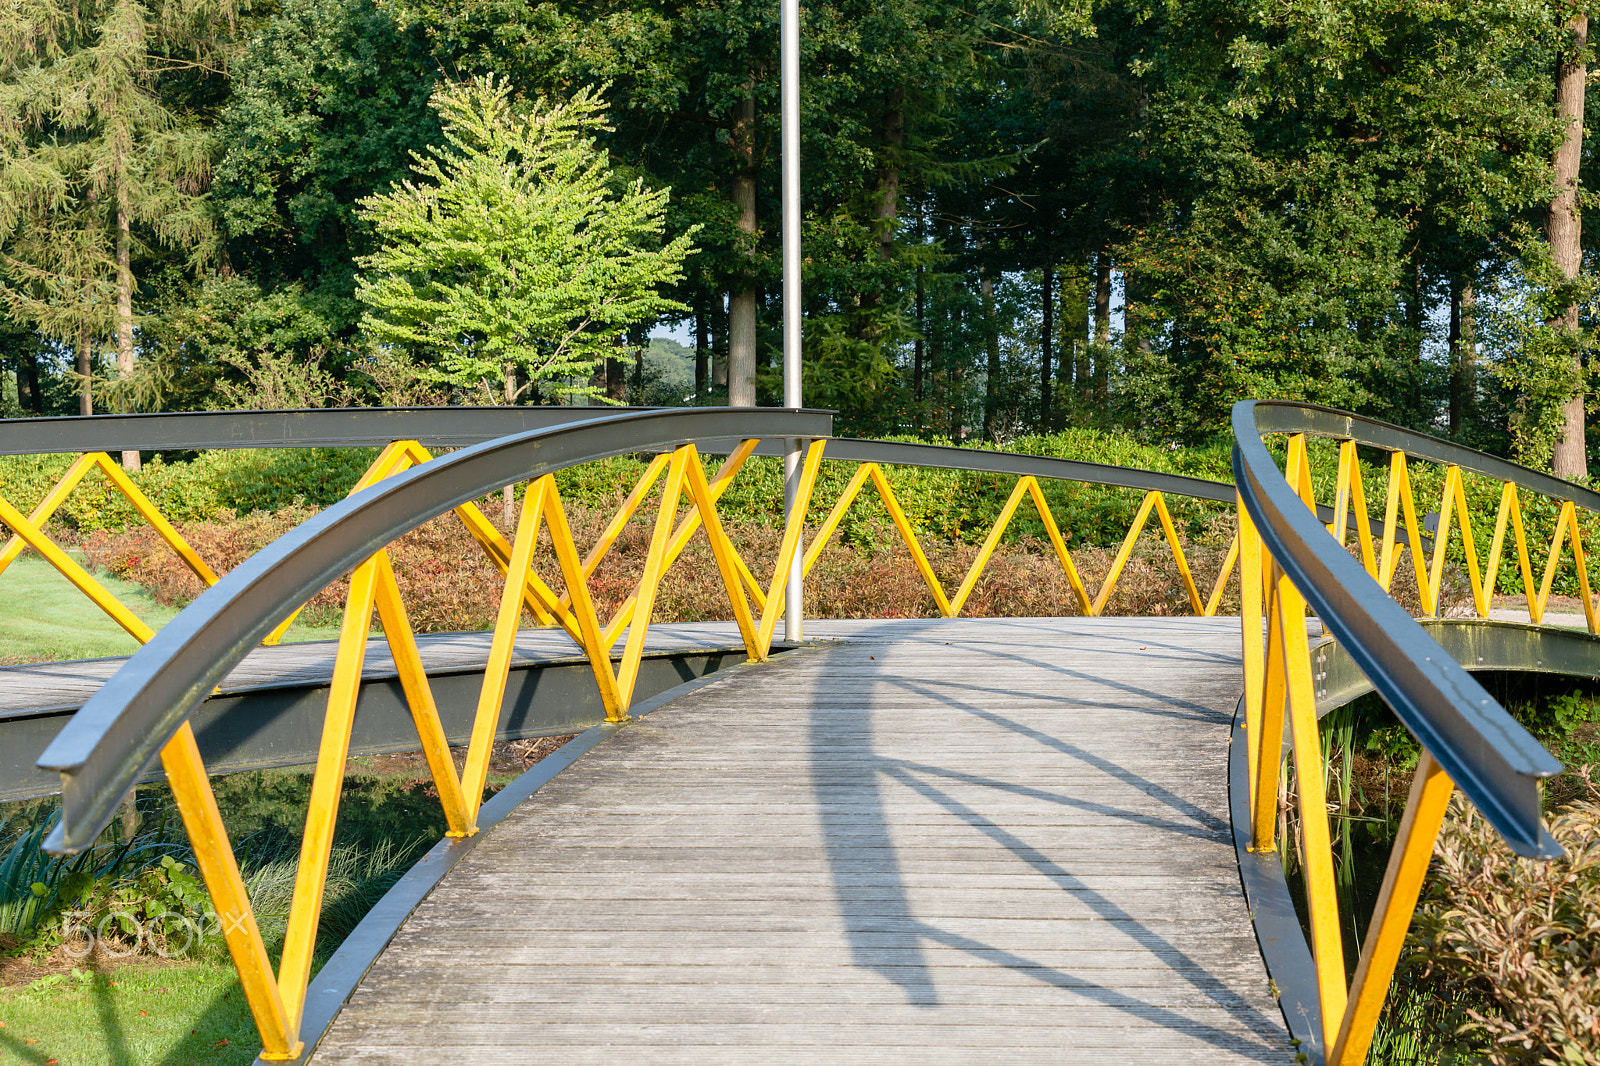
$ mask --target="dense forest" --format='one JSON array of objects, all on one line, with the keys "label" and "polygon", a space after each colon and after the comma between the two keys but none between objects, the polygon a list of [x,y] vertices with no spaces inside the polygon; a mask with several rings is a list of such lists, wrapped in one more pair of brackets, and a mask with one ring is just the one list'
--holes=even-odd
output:
[{"label": "dense forest", "polygon": [[[1122,429],[1155,443],[1196,443],[1226,432],[1227,407],[1239,397],[1288,397],[1340,405],[1582,476],[1590,297],[1578,211],[1593,183],[1583,131],[1588,18],[1579,6],[1511,0],[1039,3],[1035,0],[838,0],[806,7],[802,21],[806,403],[840,409],[844,430],[996,442],[1072,424]],[[735,0],[162,0],[13,0],[0,15],[0,400],[6,414],[413,402],[775,403],[779,367],[778,5]],[[628,249],[629,291],[581,315],[549,293],[604,288],[586,254],[614,240]],[[570,180],[615,207],[549,237],[541,220],[564,211],[542,183]],[[469,238],[446,226],[445,186],[489,210]],[[690,351],[665,375],[646,339],[669,329]],[[421,264],[405,249],[432,239],[474,252]],[[484,324],[514,298],[521,334]],[[517,256],[548,265],[541,281],[505,272]],[[413,282],[431,269],[436,298],[428,307]]]}]

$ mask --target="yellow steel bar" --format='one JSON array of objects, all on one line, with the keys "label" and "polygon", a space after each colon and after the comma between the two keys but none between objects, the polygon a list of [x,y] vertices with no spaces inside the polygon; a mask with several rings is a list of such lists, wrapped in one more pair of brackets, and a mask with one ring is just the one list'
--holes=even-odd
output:
[{"label": "yellow steel bar", "polygon": [[816,533],[805,553],[802,565],[802,574],[808,574],[872,472],[877,464],[868,462],[860,464],[826,519]]},{"label": "yellow steel bar", "polygon": [[142,645],[155,634],[151,628],[135,616],[107,590],[4,498],[0,496],[0,521],[11,528],[25,545],[37,551],[56,569]]},{"label": "yellow steel bar", "polygon": [[328,704],[313,780],[296,879],[285,934],[278,983],[287,1015],[298,1027],[313,958],[338,807],[348,759],[349,744],[375,600],[377,563],[370,558],[353,571],[330,687]]},{"label": "yellow steel bar", "polygon": [[[71,492],[94,466],[97,453],[89,453],[77,457],[52,488],[28,516],[29,521],[42,530],[45,524]],[[0,574],[21,554],[27,545],[20,536],[14,534],[8,540],[0,556]]]},{"label": "yellow steel bar", "polygon": [[1460,477],[1459,467],[1452,464],[1447,467],[1439,507],[1439,519],[1435,533],[1432,563],[1428,578],[1428,595],[1437,605],[1442,586],[1442,573],[1446,549],[1449,541],[1450,527],[1455,499],[1455,489]]},{"label": "yellow steel bar", "polygon": [[[591,577],[646,497],[662,470],[666,468],[671,458],[670,452],[654,456],[627,498],[623,502],[583,561],[583,572],[586,578]],[[564,609],[570,607],[570,598],[564,593],[559,602]]]},{"label": "yellow steel bar", "polygon": [[1178,535],[1162,496],[1158,492],[1155,501],[1155,509],[1169,546],[1183,581],[1193,609],[1196,614],[1204,615],[1205,609],[1179,540]]},{"label": "yellow steel bar", "polygon": [[1229,578],[1240,554],[1240,536],[1236,532],[1229,549],[1203,613],[1203,617],[1213,617],[1218,609]]},{"label": "yellow steel bar", "polygon": [[[1280,572],[1275,563],[1269,563],[1269,579],[1264,590],[1267,598],[1266,623],[1266,654],[1262,676],[1261,719],[1252,748],[1257,752],[1256,765],[1257,775],[1253,787],[1252,838],[1249,850],[1269,854],[1276,850],[1275,836],[1278,811],[1278,788],[1282,767],[1282,748],[1285,713],[1286,681],[1285,650],[1281,617],[1283,606],[1279,593]],[[1302,617],[1292,620],[1303,628]]]},{"label": "yellow steel bar", "polygon": [[774,575],[762,614],[757,635],[759,659],[763,660],[767,657],[777,622],[782,613],[787,580],[792,560],[798,550],[811,495],[823,455],[826,440],[815,440],[808,447],[789,518],[774,568]]},{"label": "yellow steel bar", "polygon": [[1448,809],[1454,783],[1425,749],[1421,754],[1406,807],[1354,977],[1349,1003],[1331,1046],[1328,1066],[1361,1066],[1365,1062],[1421,890],[1442,822]]},{"label": "yellow steel bar", "polygon": [[1560,556],[1560,551],[1569,520],[1575,519],[1575,508],[1571,501],[1564,501],[1558,513],[1558,519],[1554,529],[1538,598],[1538,617],[1533,619],[1535,623],[1540,621],[1547,606]]},{"label": "yellow steel bar", "polygon": [[659,501],[657,518],[637,591],[637,601],[617,675],[617,683],[622,706],[630,706],[656,595],[665,572],[665,557],[682,494],[685,464],[688,458],[688,445],[674,451]]},{"label": "yellow steel bar", "polygon": [[945,592],[930,563],[917,540],[908,518],[905,514],[885,475],[874,463],[870,475],[881,499],[927,586],[932,594],[943,617],[952,617],[954,612]]},{"label": "yellow steel bar", "polygon": [[1391,585],[1393,572],[1397,564],[1396,545],[1397,520],[1402,480],[1405,476],[1405,458],[1403,452],[1395,452],[1391,454],[1390,469],[1387,488],[1382,551],[1377,578],[1381,586],[1388,592]]},{"label": "yellow steel bar", "polygon": [[1067,549],[1062,536],[1036,478],[1030,478],[1029,491],[1060,563],[1078,600],[1082,613],[1086,616],[1090,614],[1091,600]]},{"label": "yellow steel bar", "polygon": [[1489,595],[1490,587],[1485,585],[1481,575],[1477,550],[1464,488],[1464,477],[1458,475],[1455,486],[1455,500],[1464,546],[1464,553],[1473,592],[1476,612],[1482,618],[1487,618],[1489,613]]},{"label": "yellow steel bar", "polygon": [[1290,437],[1287,453],[1286,478],[1290,485],[1308,506],[1315,512],[1315,499],[1309,464],[1306,437],[1305,433],[1297,433]]},{"label": "yellow steel bar", "polygon": [[1409,477],[1408,466],[1403,460],[1400,466],[1403,489],[1401,503],[1408,530],[1408,548],[1411,558],[1424,614],[1432,616],[1437,614],[1437,601],[1426,572],[1426,558],[1421,545],[1420,532],[1421,528],[1417,518],[1413,491]]},{"label": "yellow steel bar", "polygon": [[[421,450],[421,445],[413,441],[393,441],[384,447],[369,465],[347,495],[352,495],[395,473],[407,468],[415,461],[410,452],[411,445]],[[304,608],[303,603],[281,621],[263,641],[264,646],[278,645]]]},{"label": "yellow steel bar", "polygon": [[1160,493],[1152,489],[1145,496],[1137,512],[1133,522],[1092,605],[1092,615],[1099,616],[1108,602],[1116,583],[1130,556],[1136,541],[1146,522],[1149,515]]},{"label": "yellow steel bar", "polygon": [[1265,683],[1265,643],[1262,568],[1261,563],[1262,545],[1240,496],[1236,492],[1238,531],[1235,542],[1240,554],[1240,581],[1242,656],[1244,682],[1245,724],[1252,812],[1255,808],[1254,790],[1258,773],[1258,760],[1262,730],[1262,712]]},{"label": "yellow steel bar", "polygon": [[1569,520],[1569,526],[1579,587],[1579,591],[1588,629],[1591,634],[1597,633],[1597,623],[1595,606],[1587,571],[1586,554],[1583,543],[1581,526],[1575,508]]},{"label": "yellow steel bar", "polygon": [[621,700],[609,653],[609,644],[603,643],[601,630],[569,526],[553,478],[546,475],[549,484],[544,496],[544,515],[551,534],[551,541],[572,600],[572,612],[581,636],[580,643],[588,659],[597,684],[608,722],[627,721],[626,707]]},{"label": "yellow steel bar", "polygon": [[377,567],[376,604],[386,638],[447,822],[447,836],[462,837],[475,833],[474,819],[464,801],[461,785],[419,652],[386,549],[374,556]]},{"label": "yellow steel bar", "polygon": [[1345,1009],[1347,988],[1325,792],[1325,783],[1305,620],[1304,600],[1286,576],[1279,579],[1279,626],[1284,649],[1285,681],[1292,739],[1308,912],[1326,1039],[1330,1043]]},{"label": "yellow steel bar", "polygon": [[743,641],[749,656],[755,657],[757,631],[737,568],[733,563],[737,555],[723,528],[697,452],[691,444],[686,465],[686,481],[692,501],[699,511]]},{"label": "yellow steel bar", "polygon": [[[759,439],[744,440],[735,451],[729,455],[709,484],[713,502],[719,500],[747,459],[759,444]],[[675,532],[668,549],[665,565],[669,568],[686,546],[701,521],[698,509],[693,509],[685,516]],[[627,598],[603,630],[604,648],[611,648],[631,621],[637,598],[636,593]],[[758,610],[764,606],[765,598],[763,591],[740,557],[735,553],[735,564],[750,591]]]},{"label": "yellow steel bar", "polygon": [[1340,445],[1338,472],[1337,470],[1334,510],[1334,522],[1330,530],[1334,538],[1341,546],[1345,545],[1348,528],[1348,513],[1350,508],[1352,475],[1358,464],[1354,440],[1345,440]]},{"label": "yellow steel bar", "polygon": [[1491,598],[1498,584],[1498,576],[1510,513],[1516,494],[1515,483],[1503,482],[1500,502],[1488,557],[1486,561],[1484,583],[1487,593]]},{"label": "yellow steel bar", "polygon": [[1378,572],[1368,512],[1368,508],[1359,461],[1356,459],[1354,441],[1347,442],[1352,456],[1352,462],[1348,486],[1350,503],[1354,510],[1357,524],[1357,534],[1363,565],[1369,574],[1375,577]]},{"label": "yellow steel bar", "polygon": [[[536,624],[542,627],[559,624],[576,643],[581,643],[576,624],[547,584],[531,568],[527,573],[523,594],[526,607],[534,617]],[[468,503],[455,508],[454,512],[472,537],[477,541],[502,575],[507,574],[511,547],[500,532],[475,504]],[[419,464],[432,460],[431,454],[416,441],[402,442],[412,462]]]},{"label": "yellow steel bar", "polygon": [[189,723],[185,722],[161,750],[162,764],[192,848],[197,867],[206,884],[245,997],[263,1044],[261,1059],[282,1060],[295,1058],[301,1050],[297,1020],[287,1011],[272,972],[271,963],[238,868],[237,863]]},{"label": "yellow steel bar", "polygon": [[[1531,613],[1534,600],[1534,582],[1531,561],[1527,548],[1527,541],[1520,503],[1515,487],[1513,485],[1511,516],[1518,556],[1518,562],[1524,585],[1525,601]],[[1533,622],[1538,623],[1540,618],[1532,618]]]},{"label": "yellow steel bar", "polygon": [[545,511],[545,501],[553,489],[553,478],[547,475],[533,482],[525,495],[508,564],[508,574],[502,592],[461,780],[463,799],[474,823],[480,806],[495,734],[524,605],[520,575],[528,571],[538,538],[539,523]]},{"label": "yellow steel bar", "polygon": [[160,512],[153,502],[139,489],[118,464],[103,452],[94,454],[95,463],[117,489],[207,587],[216,584],[218,577],[192,547]]},{"label": "yellow steel bar", "polygon": [[997,547],[1004,531],[1027,492],[1029,476],[1019,480],[965,576],[955,595],[951,600],[951,616],[958,615],[992,554]]}]

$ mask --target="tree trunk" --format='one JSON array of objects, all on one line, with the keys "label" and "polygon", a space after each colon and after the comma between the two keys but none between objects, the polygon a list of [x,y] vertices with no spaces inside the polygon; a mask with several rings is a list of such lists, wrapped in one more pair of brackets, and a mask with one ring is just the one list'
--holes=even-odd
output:
[{"label": "tree trunk", "polygon": [[[1559,61],[1555,91],[1557,115],[1567,124],[1565,138],[1554,154],[1555,193],[1546,215],[1546,233],[1554,263],[1566,279],[1576,278],[1581,267],[1581,226],[1579,191],[1585,97],[1586,66],[1581,56],[1587,45],[1587,14],[1579,13],[1565,26],[1571,37],[1570,48]],[[1561,431],[1554,448],[1551,465],[1555,476],[1571,479],[1587,476],[1584,416],[1586,393],[1579,377],[1578,392],[1563,406]],[[1570,333],[1578,332],[1578,307],[1575,302],[1546,324]],[[1573,351],[1581,375],[1581,352]]]},{"label": "tree trunk", "polygon": [[[874,207],[874,233],[881,259],[889,260],[893,253],[894,225],[896,217],[900,182],[900,151],[904,143],[904,89],[896,87],[890,91],[886,101],[882,137],[885,149],[883,165],[880,170]],[[882,292],[875,295],[878,302],[882,301]]]},{"label": "tree trunk", "polygon": [[915,306],[917,335],[914,344],[913,390],[914,400],[920,403],[924,396],[924,384],[925,366],[924,362],[925,342],[925,297],[923,267],[919,265],[916,269],[915,280]]},{"label": "tree trunk", "polygon": [[1040,432],[1050,432],[1052,425],[1051,405],[1053,389],[1052,356],[1052,345],[1054,329],[1053,313],[1054,301],[1053,290],[1055,273],[1053,267],[1047,266],[1042,270],[1041,291],[1042,303],[1040,381],[1040,395],[1038,428]]},{"label": "tree trunk", "polygon": [[985,388],[984,435],[993,440],[1000,429],[999,422],[1001,360],[992,274],[985,268],[981,268],[980,290],[983,316],[983,329],[987,359],[987,368]]},{"label": "tree trunk", "polygon": [[[116,317],[118,374],[123,388],[122,410],[127,413],[131,408],[126,392],[134,369],[132,294],[130,211],[126,184],[118,184],[117,235],[117,300]],[[140,469],[140,453],[136,450],[124,450],[120,456],[125,471],[134,472]]]},{"label": "tree trunk", "polygon": [[703,403],[709,386],[709,357],[708,326],[705,296],[696,298],[694,314],[695,318],[695,333],[694,384],[696,403]]},{"label": "tree trunk", "polygon": [[719,294],[712,312],[712,385],[716,388],[726,388],[728,381],[727,359],[729,318],[726,307],[732,298]]},{"label": "tree trunk", "polygon": [[1088,343],[1090,324],[1090,306],[1093,281],[1091,269],[1087,261],[1066,265],[1061,271],[1061,291],[1062,375],[1064,379],[1068,376],[1065,364],[1070,357],[1075,364],[1071,375],[1081,390],[1091,381],[1091,355]]},{"label": "tree trunk", "polygon": [[92,388],[92,376],[93,370],[90,332],[86,327],[79,330],[76,352],[76,372],[79,379],[79,414],[85,416],[93,415]]},{"label": "tree trunk", "polygon": [[1110,312],[1112,269],[1112,262],[1109,252],[1102,250],[1096,255],[1096,275],[1094,295],[1094,339],[1097,344],[1108,345],[1110,340]]},{"label": "tree trunk", "polygon": [[[757,292],[751,285],[731,295],[729,306],[728,406],[755,406],[755,396]],[[754,85],[751,81],[745,86],[749,94],[739,105],[733,127],[732,146],[738,162],[732,193],[733,202],[739,213],[737,223],[744,246],[742,254],[753,259],[757,237],[756,195],[758,174],[755,159],[755,116]]]},{"label": "tree trunk", "polygon": [[26,413],[43,414],[43,404],[39,380],[38,351],[30,346],[19,355],[17,373],[19,400],[19,405]]}]

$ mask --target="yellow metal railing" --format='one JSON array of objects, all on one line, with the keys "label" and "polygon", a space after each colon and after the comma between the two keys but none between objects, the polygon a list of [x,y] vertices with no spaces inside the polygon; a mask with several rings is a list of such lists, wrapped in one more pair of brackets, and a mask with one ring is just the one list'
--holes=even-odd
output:
[{"label": "yellow metal railing", "polygon": [[[1282,742],[1288,729],[1306,907],[1322,1023],[1322,1051],[1329,1066],[1358,1066],[1366,1060],[1417,903],[1433,848],[1455,785],[1425,741],[1390,860],[1354,973],[1347,975],[1316,705],[1317,680],[1311,659],[1306,596],[1267,549],[1240,496],[1238,512],[1250,822],[1250,851],[1274,853],[1287,776]],[[1431,557],[1424,549],[1406,452],[1391,451],[1383,524],[1375,544],[1355,439],[1339,441],[1339,461],[1333,489],[1335,520],[1323,526],[1341,551],[1354,550],[1364,571],[1385,593],[1390,591],[1402,551],[1410,552],[1424,614],[1437,615],[1452,531],[1458,528],[1476,616],[1488,619],[1508,529],[1512,531],[1532,623],[1542,620],[1565,540],[1571,543],[1577,581],[1591,634],[1597,628],[1575,504],[1561,500],[1542,581],[1535,587],[1517,485],[1504,481],[1487,565],[1480,569],[1461,466],[1446,464]],[[1293,493],[1315,514],[1316,504],[1306,432],[1290,434],[1283,476]]]}]

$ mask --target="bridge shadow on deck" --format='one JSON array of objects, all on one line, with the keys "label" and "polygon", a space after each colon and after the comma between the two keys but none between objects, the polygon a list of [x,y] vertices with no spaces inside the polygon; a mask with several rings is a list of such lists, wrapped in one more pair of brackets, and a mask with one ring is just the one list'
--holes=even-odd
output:
[{"label": "bridge shadow on deck", "polygon": [[[1087,1001],[1125,1013],[1132,1022],[1184,1030],[1197,1040],[1261,1062],[1286,1062],[1284,1021],[1261,1010],[1208,970],[1208,966],[1072,870],[1071,850],[1036,843],[952,791],[952,785],[1094,815],[1109,822],[1168,834],[1174,850],[1198,840],[1233,849],[1229,823],[1134,769],[992,706],[996,701],[1025,711],[1027,701],[1040,702],[1041,692],[985,684],[956,677],[937,680],[896,676],[892,655],[867,657],[861,646],[876,636],[868,630],[852,634],[852,642],[821,652],[875,676],[860,705],[861,731],[840,733],[837,711],[815,699],[811,719],[812,781],[837,904],[856,967],[874,972],[902,990],[907,1004],[931,1012],[941,1007],[938,969],[928,961],[925,944],[942,946],[1064,992],[1062,1010]],[[896,787],[1015,857],[1057,890],[1063,920],[1075,905],[1088,907],[1102,928],[1116,928],[1124,940],[1187,983],[1259,1041],[1242,1047],[1242,1035],[1037,959],[1006,945],[964,933],[943,921],[920,918],[899,860],[888,788]],[[1144,813],[1113,803],[974,772],[954,758],[938,764],[881,754],[878,748],[877,711],[894,694],[951,708],[1105,776],[1107,788],[1130,789],[1172,812],[1166,816]],[[1047,698],[1054,718],[1067,708],[1204,723],[1225,730],[1232,716],[1212,707],[1117,680],[1115,664],[1097,671],[1071,668],[1001,642],[962,642],[961,650],[1069,682],[1111,690],[1110,699],[1055,693]],[[1150,634],[1101,632],[1095,640],[1123,645],[1122,650],[1096,649],[1099,659],[1166,653],[1212,667],[1237,665],[1238,657],[1150,639]],[[901,621],[882,630],[884,641],[925,640],[945,644],[942,619],[918,630]],[[883,880],[863,892],[855,862],[864,844],[882,852],[875,869]],[[831,766],[843,736],[854,739],[853,758]],[[1218,780],[1226,777],[1226,739],[1213,755]],[[1044,635],[1037,627],[1018,625],[1018,635],[1036,644]],[[831,798],[845,790],[852,810]],[[1062,921],[1063,933],[1080,922]]]}]

